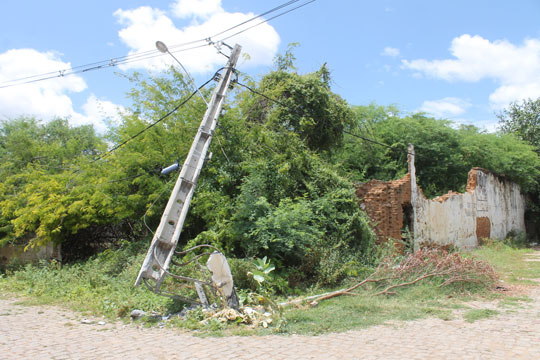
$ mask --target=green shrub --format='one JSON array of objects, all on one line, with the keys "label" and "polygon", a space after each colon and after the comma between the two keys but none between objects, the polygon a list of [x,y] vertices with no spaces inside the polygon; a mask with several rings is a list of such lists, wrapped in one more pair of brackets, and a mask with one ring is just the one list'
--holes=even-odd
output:
[{"label": "green shrub", "polygon": [[257,290],[257,282],[248,274],[255,270],[255,266],[253,262],[248,259],[227,258],[229,264],[233,278],[235,287],[238,289],[244,289],[253,291]]}]

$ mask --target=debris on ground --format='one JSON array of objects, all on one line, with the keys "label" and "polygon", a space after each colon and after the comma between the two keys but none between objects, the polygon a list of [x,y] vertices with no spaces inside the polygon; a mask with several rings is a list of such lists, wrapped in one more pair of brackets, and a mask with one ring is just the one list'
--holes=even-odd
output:
[{"label": "debris on ground", "polygon": [[263,308],[244,307],[237,310],[230,308],[225,308],[218,311],[206,311],[207,318],[201,321],[202,325],[208,323],[209,319],[216,319],[224,323],[230,322],[241,323],[254,326],[255,327],[260,326],[267,327],[273,322],[272,316],[274,315]]},{"label": "debris on ground", "polygon": [[146,315],[146,312],[141,310],[136,309],[132,311],[130,315],[131,319],[136,320]]},{"label": "debris on ground", "polygon": [[242,307],[237,310],[229,307],[221,308],[214,306],[203,308],[199,306],[190,306],[177,313],[161,315],[153,311],[150,315],[141,310],[133,310],[131,314],[132,320],[138,320],[145,317],[159,322],[158,326],[163,327],[167,321],[176,318],[180,318],[184,319],[189,317],[191,312],[200,310],[204,318],[199,322],[203,325],[207,325],[210,320],[214,319],[223,323],[233,323],[249,325],[253,327],[261,326],[265,328],[272,324],[274,312],[266,309],[262,306],[250,307],[248,306]]},{"label": "debris on ground", "polygon": [[309,300],[310,307],[316,307],[321,301],[344,295],[359,295],[352,291],[370,283],[375,283],[383,287],[383,290],[375,292],[373,296],[388,295],[396,295],[395,289],[410,286],[426,279],[439,278],[439,287],[447,286],[456,283],[475,283],[487,287],[495,287],[498,278],[492,266],[486,262],[472,257],[464,257],[458,253],[436,248],[430,249],[420,249],[401,258],[389,257],[383,259],[375,271],[369,276],[360,282],[349,288],[338,290],[333,292],[287,301],[278,305],[283,307],[301,304]]}]

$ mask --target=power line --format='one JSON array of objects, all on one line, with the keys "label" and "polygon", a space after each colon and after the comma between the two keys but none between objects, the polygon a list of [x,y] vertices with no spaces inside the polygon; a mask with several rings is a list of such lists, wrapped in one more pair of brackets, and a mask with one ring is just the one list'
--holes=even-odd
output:
[{"label": "power line", "polygon": [[[83,65],[76,66],[68,69],[63,69],[55,71],[13,79],[4,81],[3,83],[10,83],[33,79],[38,78],[50,76],[57,77],[69,75],[76,73],[88,71],[109,66],[115,66],[122,63],[126,62],[130,59],[137,58],[142,56],[146,56],[156,53],[156,49],[142,52],[109,59]],[[177,46],[186,45],[184,44],[179,44]],[[0,88],[6,87],[8,86],[0,86]],[[76,71],[77,69],[81,69],[80,71]],[[44,78],[39,80],[45,80]]]},{"label": "power line", "polygon": [[[8,80],[0,83],[0,89],[58,78],[90,71],[99,70],[116,66],[150,59],[165,55],[156,50],[150,50],[109,59],[65,69]],[[291,0],[242,22],[227,29],[219,32],[209,37],[170,46],[171,53],[175,53],[187,51],[216,44],[212,39],[228,32],[257,19],[293,4],[301,0]],[[317,0],[311,0],[307,2],[254,25],[231,35],[225,37],[217,41],[218,43],[238,35],[255,27],[307,5]],[[197,44],[202,42],[206,43],[185,48],[187,46]]]},{"label": "power line", "polygon": [[[358,138],[371,143],[394,150],[396,149],[391,145],[386,144],[373,139],[369,138],[349,132],[350,131],[343,130],[343,133],[347,134],[354,137]],[[289,108],[290,107],[276,99],[269,97],[262,93],[257,91],[246,85],[239,82],[237,82],[238,85],[243,87],[255,94],[263,97],[283,107]],[[294,111],[301,114],[299,115],[303,115],[307,112],[302,109],[299,109]],[[415,155],[415,154],[405,151],[409,155]]]},{"label": "power line", "polygon": [[286,3],[285,3],[274,8],[264,12],[245,21],[229,28],[228,29],[215,34],[210,38],[215,37],[216,37],[232,30],[248,23],[264,16],[281,9],[299,1],[301,0],[293,0]]},{"label": "power line", "polygon": [[160,118],[149,125],[134,135],[133,135],[121,143],[116,145],[111,149],[94,159],[93,162],[100,160],[109,155],[126,144],[132,140],[136,138],[171,115],[184,105],[196,94],[209,83],[216,78],[220,69],[208,80],[194,91],[184,100],[180,103],[174,108]]},{"label": "power line", "polygon": [[[99,70],[111,67],[115,67],[119,65],[126,64],[138,61],[146,60],[164,55],[156,51],[148,54],[138,54],[134,57],[126,57],[107,60],[107,62],[95,63],[96,65],[89,67],[83,68],[83,66],[79,66],[75,68],[57,71],[45,74],[32,76],[24,78],[9,81],[4,83],[5,85],[0,86],[0,89],[48,80],[56,78],[68,76],[90,71]],[[210,45],[206,44],[184,49],[173,51],[176,53],[196,49]],[[81,70],[73,70],[77,68]],[[27,81],[20,82],[26,79]]]},{"label": "power line", "polygon": [[310,0],[305,3],[295,7],[291,9],[274,16],[266,20],[260,22],[256,24],[224,38],[219,41],[224,41],[240,34],[247,31],[252,29],[253,28],[268,22],[279,17],[298,9],[316,1],[317,0]]}]

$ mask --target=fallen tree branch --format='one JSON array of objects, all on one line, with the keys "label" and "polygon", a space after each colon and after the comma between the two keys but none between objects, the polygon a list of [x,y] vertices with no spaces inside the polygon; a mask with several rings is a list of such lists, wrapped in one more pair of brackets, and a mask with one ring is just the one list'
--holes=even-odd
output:
[{"label": "fallen tree branch", "polygon": [[295,304],[298,304],[308,300],[313,300],[313,302],[317,302],[328,299],[338,296],[343,295],[358,295],[349,292],[367,283],[372,282],[377,282],[387,280],[395,277],[382,278],[380,279],[372,279],[369,277],[349,288],[342,289],[332,292],[310,296],[308,297],[297,299],[286,302],[281,303],[278,305],[283,307]]},{"label": "fallen tree branch", "polygon": [[444,282],[439,285],[439,287],[443,287],[453,283],[460,282],[480,283],[481,283],[481,280],[470,277],[454,277],[448,279]]},{"label": "fallen tree branch", "polygon": [[482,284],[487,286],[492,285],[497,278],[495,271],[489,264],[474,258],[464,258],[458,253],[450,253],[436,249],[421,249],[402,258],[394,258],[388,257],[383,259],[375,271],[362,281],[349,288],[293,300],[278,305],[285,306],[302,303],[309,300],[314,307],[320,301],[343,295],[358,295],[350,292],[367,283],[380,283],[370,291],[376,295],[388,295],[395,294],[394,289],[411,285],[425,279],[440,276],[442,283],[437,286],[442,287],[458,282],[470,282]]},{"label": "fallen tree branch", "polygon": [[388,280],[394,277],[375,279],[368,278],[347,289],[341,290],[331,293],[325,295],[315,299],[314,301],[318,302],[324,300],[343,295],[348,295],[352,294],[350,292],[355,289],[367,283],[374,282],[378,282]]},{"label": "fallen tree branch", "polygon": [[448,272],[440,272],[438,273],[432,273],[421,276],[409,282],[406,282],[390,286],[383,290],[375,294],[377,297],[377,295],[390,294],[394,294],[394,292],[390,292],[388,291],[395,288],[402,287],[412,285],[424,279],[436,276],[440,276],[448,274]]},{"label": "fallen tree branch", "polygon": [[[328,292],[326,293],[309,296],[304,298],[295,299],[290,301],[284,302],[277,304],[280,306],[285,307],[290,305],[299,304],[305,301],[318,298],[319,297],[334,293],[335,292]],[[343,289],[336,291],[338,292],[346,290],[347,289]]]}]

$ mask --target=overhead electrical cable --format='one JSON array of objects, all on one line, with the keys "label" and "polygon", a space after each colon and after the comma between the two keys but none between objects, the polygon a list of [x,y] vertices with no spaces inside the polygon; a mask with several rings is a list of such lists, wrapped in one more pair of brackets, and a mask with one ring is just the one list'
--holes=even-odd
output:
[{"label": "overhead electrical cable", "polygon": [[[108,68],[139,61],[146,60],[165,55],[154,49],[95,62],[70,68],[8,80],[0,82],[0,89],[48,80],[86,72]],[[310,0],[302,4],[256,24],[231,35],[226,36],[215,41],[212,39],[221,36],[250,22],[299,2],[301,0],[291,0],[242,22],[227,29],[219,32],[211,36],[170,46],[169,48],[172,53],[182,52],[213,45],[217,42],[222,42],[226,40],[283,15],[307,5],[317,0]],[[199,43],[203,43],[195,46],[191,46]]]},{"label": "overhead electrical cable", "polygon": [[247,20],[229,28],[225,30],[218,32],[209,38],[213,38],[228,32],[239,27],[257,19],[276,11],[300,1],[301,0],[292,0],[285,3],[274,8],[264,12]]},{"label": "overhead electrical cable", "polygon": [[[343,134],[344,133],[349,135],[371,143],[391,149],[396,150],[394,146],[386,144],[381,142],[364,136],[358,135],[348,131],[343,130]],[[255,94],[265,98],[281,106],[286,108],[290,108],[290,107],[278,100],[270,97],[262,93],[255,90],[247,85],[237,82],[238,85],[243,87]],[[304,110],[299,108],[297,109],[292,109],[296,112],[303,115],[307,112]],[[405,151],[409,155],[415,155],[415,154]]]},{"label": "overhead electrical cable", "polygon": [[171,115],[184,105],[196,94],[209,83],[216,78],[217,74],[222,69],[220,69],[207,81],[190,94],[189,96],[182,101],[175,107],[168,112],[160,118],[147,126],[143,129],[137,133],[133,135],[124,141],[118,144],[111,149],[102,154],[93,160],[94,162],[102,159],[109,155],[118,149],[125,145],[132,140],[136,138]]},{"label": "overhead electrical cable", "polygon": [[317,0],[310,0],[289,10],[286,11],[258,23],[240,31],[231,35],[225,37],[218,41],[224,41],[238,35],[270,21],[286,14],[305,6],[316,1]]},{"label": "overhead electrical cable", "polygon": [[[42,77],[35,76],[33,77],[27,77],[28,79],[33,78],[33,79],[25,81],[13,80],[4,84],[6,85],[0,85],[0,89],[47,80],[51,79],[58,78],[81,73],[113,67],[123,64],[127,64],[132,62],[146,60],[160,56],[163,56],[163,54],[156,51],[154,53],[150,53],[144,56],[138,55],[134,58],[126,58],[122,60],[118,60],[112,59],[107,63],[103,63],[90,67],[83,68],[79,70],[73,70],[73,69],[54,72],[50,76]],[[174,51],[176,52],[174,53],[191,50],[202,47],[209,46],[206,44],[193,47]]]}]

